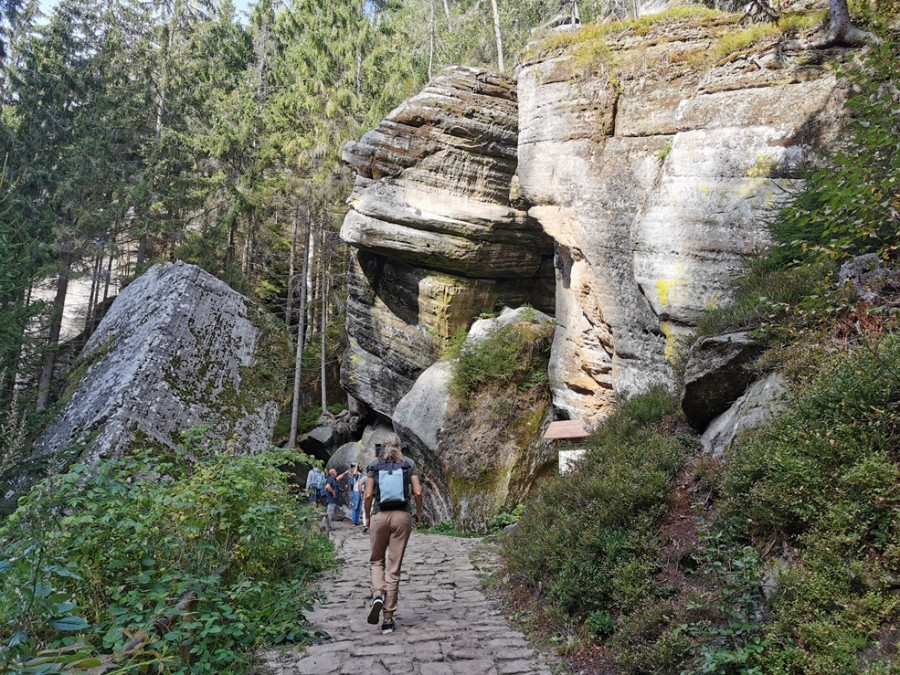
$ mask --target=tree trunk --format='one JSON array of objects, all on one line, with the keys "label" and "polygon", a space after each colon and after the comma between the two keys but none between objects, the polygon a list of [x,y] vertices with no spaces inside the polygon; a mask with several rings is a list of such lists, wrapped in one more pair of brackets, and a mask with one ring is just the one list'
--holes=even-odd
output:
[{"label": "tree trunk", "polygon": [[71,260],[69,254],[64,254],[61,259],[62,264],[58,278],[56,292],[52,308],[46,349],[38,384],[38,395],[36,405],[37,412],[44,410],[49,406],[50,393],[59,341],[71,269]]},{"label": "tree trunk", "polygon": [[499,11],[497,3],[497,0],[491,0],[494,28],[497,45],[497,49],[498,69],[501,74],[505,72],[504,61],[504,57],[501,32]]},{"label": "tree trunk", "polygon": [[[305,282],[301,287],[297,337],[294,382],[292,404],[291,424],[289,433],[288,448],[296,448],[297,429],[298,425],[302,368],[302,357],[305,341],[307,289]],[[301,278],[305,280],[307,275],[310,244],[312,237],[312,228],[308,221],[307,234],[305,239]]]},{"label": "tree trunk", "polygon": [[435,23],[434,0],[431,0],[430,7],[430,25],[429,48],[429,53],[427,73],[428,81],[432,80],[432,73],[435,38]]},{"label": "tree trunk", "polygon": [[285,323],[289,328],[292,320],[294,289],[296,284],[295,273],[296,250],[299,224],[299,207],[295,206],[293,218],[291,246],[289,256],[289,268],[287,284],[287,294],[285,310]]},{"label": "tree trunk", "polygon": [[256,210],[250,212],[250,220],[247,235],[244,246],[241,269],[245,279],[249,285],[251,281],[252,263],[256,223]]},{"label": "tree trunk", "polygon": [[95,257],[92,273],[90,290],[89,292],[88,305],[85,317],[85,322],[84,329],[86,334],[90,335],[90,328],[92,324],[92,317],[94,313],[97,302],[95,298],[99,296],[99,290],[100,272],[102,265],[102,253]]},{"label": "tree trunk", "polygon": [[114,256],[113,254],[115,249],[112,249],[108,258],[106,273],[106,276],[104,282],[103,301],[107,300],[109,296],[109,292],[111,281],[113,262]]},{"label": "tree trunk", "polygon": [[314,262],[318,259],[319,251],[319,243],[314,235],[314,231],[312,225],[311,215],[308,211],[309,227],[309,246],[308,255],[309,261],[305,269],[307,270],[306,277],[307,295],[309,300],[308,304],[310,308],[310,319],[306,324],[306,342],[311,341],[316,331],[318,319],[317,286],[317,280],[316,276],[317,266]]},{"label": "tree trunk", "polygon": [[785,51],[792,51],[806,49],[826,48],[837,45],[856,47],[871,43],[879,44],[883,41],[872,33],[858,28],[851,22],[847,0],[829,0],[830,22],[825,36],[816,40],[793,40],[784,45]]},{"label": "tree trunk", "polygon": [[323,254],[320,273],[321,277],[321,328],[320,339],[321,347],[320,351],[321,365],[321,399],[322,415],[328,415],[327,400],[327,390],[326,377],[327,373],[326,362],[326,339],[327,317],[327,298],[328,296],[326,263]]}]

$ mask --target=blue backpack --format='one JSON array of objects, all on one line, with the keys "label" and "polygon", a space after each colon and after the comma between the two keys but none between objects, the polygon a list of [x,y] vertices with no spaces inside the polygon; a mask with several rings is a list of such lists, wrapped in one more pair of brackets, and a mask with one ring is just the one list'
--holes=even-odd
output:
[{"label": "blue backpack", "polygon": [[375,479],[378,495],[378,505],[381,510],[402,510],[408,508],[411,479],[411,465],[405,461],[400,463],[394,463],[378,462],[371,467],[375,474]]}]

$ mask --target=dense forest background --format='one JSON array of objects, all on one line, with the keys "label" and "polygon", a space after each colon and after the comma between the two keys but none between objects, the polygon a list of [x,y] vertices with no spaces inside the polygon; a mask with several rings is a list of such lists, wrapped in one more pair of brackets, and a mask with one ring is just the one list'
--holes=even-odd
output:
[{"label": "dense forest background", "polygon": [[[269,307],[297,333],[301,303],[310,377],[325,360],[335,373],[341,347],[346,256],[337,234],[353,179],[340,160],[341,147],[377,124],[392,109],[448,64],[482,65],[508,71],[533,28],[563,13],[579,12],[584,20],[630,11],[607,3],[528,0],[521,2],[410,0],[258,1],[239,14],[231,1],[183,0],[62,0],[46,15],[37,1],[1,0],[0,9],[3,49],[0,137],[0,407],[39,412],[52,405],[67,349],[60,347],[63,310],[74,279],[89,280],[84,321],[88,334],[117,289],[155,262],[179,259],[194,263]],[[319,404],[318,381],[303,389],[307,407]],[[16,416],[17,430],[41,423],[31,412],[26,421]]]}]

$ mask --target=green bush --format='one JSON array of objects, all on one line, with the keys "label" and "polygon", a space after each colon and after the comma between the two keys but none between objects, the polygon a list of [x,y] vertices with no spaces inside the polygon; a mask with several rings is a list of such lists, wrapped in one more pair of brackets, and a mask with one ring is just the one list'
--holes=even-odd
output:
[{"label": "green bush", "polygon": [[834,354],[830,360],[819,364],[819,374],[803,389],[790,411],[733,450],[723,488],[728,514],[749,535],[762,538],[785,538],[796,550],[799,563],[785,568],[778,577],[779,591],[771,606],[771,621],[765,629],[769,648],[759,656],[758,663],[776,663],[793,672],[848,672],[854,668],[859,651],[877,635],[882,625],[896,619],[900,603],[891,580],[900,577],[900,557],[896,543],[900,538],[900,447],[897,440],[900,429],[900,338],[891,335],[878,344],[857,349],[850,354]]},{"label": "green bush", "polygon": [[[0,591],[3,634],[13,636],[0,653],[0,665],[13,670],[42,651],[68,649],[66,659],[84,659],[97,654],[116,654],[119,664],[153,662],[166,672],[240,672],[248,663],[248,652],[260,645],[308,639],[298,617],[311,608],[314,578],[333,561],[330,543],[316,533],[314,513],[304,500],[292,492],[287,476],[277,468],[296,460],[296,454],[273,452],[255,456],[219,455],[193,463],[160,463],[148,455],[127,461],[107,461],[95,467],[81,465],[36,487],[0,530]],[[187,609],[175,610],[179,602],[193,595],[197,598]],[[141,635],[137,651],[125,655],[126,647]]]},{"label": "green bush", "polygon": [[487,387],[514,385],[523,390],[531,388],[547,388],[548,382],[546,376],[553,331],[553,324],[519,322],[495,328],[486,338],[470,345],[458,344],[458,355],[450,388],[453,395],[464,404],[469,403],[473,395]]},{"label": "green bush", "polygon": [[833,259],[873,252],[886,259],[896,259],[898,255],[898,228],[900,224],[895,214],[900,206],[900,154],[896,150],[900,142],[900,105],[896,93],[900,80],[896,66],[900,56],[900,42],[887,41],[868,50],[859,67],[855,65],[841,69],[839,76],[847,79],[853,93],[846,106],[852,117],[845,146],[832,157],[825,168],[812,171],[807,177],[805,188],[793,205],[785,209],[772,228],[775,239],[786,244],[781,258],[809,261],[823,257]]},{"label": "green bush", "polygon": [[516,523],[520,520],[525,508],[524,504],[519,504],[510,512],[502,512],[490,519],[488,523],[489,529],[494,532],[502,530],[508,526]]},{"label": "green bush", "polygon": [[544,482],[536,498],[528,504],[517,528],[501,543],[509,574],[525,586],[543,590],[549,614],[567,625],[580,625],[590,617],[595,617],[588,630],[596,633],[601,627],[601,614],[607,612],[613,619],[634,609],[654,594],[653,576],[660,562],[656,532],[657,522],[668,491],[669,482],[683,459],[684,448],[676,438],[658,432],[655,423],[675,409],[674,397],[660,390],[626,403],[589,442],[589,451],[576,472]]}]

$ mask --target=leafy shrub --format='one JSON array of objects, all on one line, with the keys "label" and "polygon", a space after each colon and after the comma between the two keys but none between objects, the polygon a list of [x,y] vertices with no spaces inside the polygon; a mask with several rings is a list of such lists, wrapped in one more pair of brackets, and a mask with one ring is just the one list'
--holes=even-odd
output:
[{"label": "leafy shrub", "polygon": [[576,472],[544,482],[536,499],[527,506],[517,528],[501,543],[509,574],[524,586],[542,590],[549,612],[563,625],[579,625],[593,615],[592,632],[601,627],[600,612],[628,613],[654,594],[653,576],[660,562],[655,527],[668,491],[669,482],[685,454],[676,438],[658,433],[655,423],[674,411],[674,398],[662,390],[628,401],[589,442],[588,453]]},{"label": "leafy shrub", "polygon": [[845,104],[852,117],[846,146],[832,157],[827,167],[811,172],[798,199],[782,213],[772,229],[776,239],[787,244],[786,252],[795,259],[808,261],[823,257],[833,259],[873,252],[886,259],[897,258],[899,221],[896,215],[900,202],[900,154],[895,150],[900,144],[900,101],[896,96],[900,84],[896,64],[900,58],[900,42],[886,42],[869,50],[858,67],[842,69],[839,75],[847,79],[855,94]]},{"label": "leafy shrub", "polygon": [[[35,488],[0,530],[0,550],[4,559],[0,612],[5,634],[14,635],[0,655],[0,664],[12,669],[40,652],[73,646],[65,632],[78,634],[85,645],[66,657],[84,659],[90,654],[115,654],[120,663],[153,661],[168,672],[235,672],[247,664],[247,652],[261,644],[303,641],[307,637],[297,618],[312,605],[311,581],[332,561],[330,544],[315,533],[315,517],[304,501],[292,493],[287,476],[276,467],[296,461],[296,454],[273,452],[255,456],[218,455],[193,464],[160,463],[147,455],[131,461],[107,461],[95,467],[80,466]],[[140,646],[126,655],[126,647]]]},{"label": "leafy shrub", "polygon": [[[553,324],[520,322],[497,327],[485,338],[473,344],[460,345],[450,391],[464,404],[468,403],[474,393],[490,386],[503,386],[514,385],[521,389],[547,387],[546,375],[553,332]],[[497,404],[502,408],[502,402]]]},{"label": "leafy shrub", "polygon": [[585,625],[588,630],[593,636],[602,637],[607,636],[613,633],[615,626],[612,618],[609,613],[602,611],[596,611],[589,614],[586,619]]},{"label": "leafy shrub", "polygon": [[502,530],[508,526],[516,523],[520,520],[525,508],[524,504],[519,504],[510,512],[502,512],[490,519],[488,525],[491,531],[498,531]]}]

